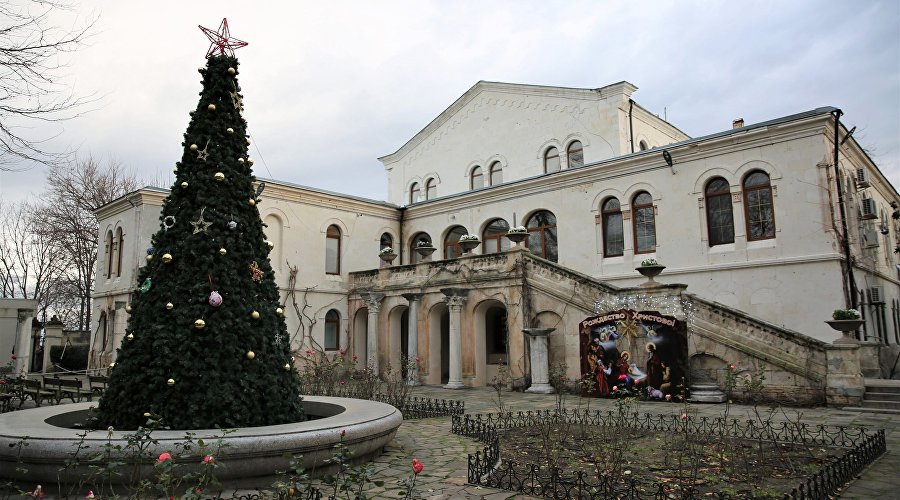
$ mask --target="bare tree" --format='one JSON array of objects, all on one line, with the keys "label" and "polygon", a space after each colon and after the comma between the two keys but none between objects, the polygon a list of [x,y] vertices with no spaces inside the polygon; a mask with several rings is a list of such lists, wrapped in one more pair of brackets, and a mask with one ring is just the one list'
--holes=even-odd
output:
[{"label": "bare tree", "polygon": [[138,179],[115,161],[109,161],[102,165],[91,157],[67,165],[52,165],[48,170],[44,209],[36,215],[40,222],[36,225],[38,232],[48,237],[69,255],[69,265],[64,272],[65,278],[78,293],[80,308],[77,324],[80,331],[91,325],[91,310],[90,305],[98,249],[99,227],[93,212],[98,208],[136,189],[138,185]]},{"label": "bare tree", "polygon": [[75,117],[82,111],[84,104],[93,100],[92,96],[78,97],[61,82],[64,54],[72,52],[84,44],[94,20],[90,20],[81,26],[62,28],[55,25],[56,14],[69,8],[68,0],[2,0],[0,4],[0,170],[15,170],[20,163],[58,164],[70,158],[70,152],[54,152],[45,147],[53,135],[35,136],[28,132],[34,122],[59,122]]},{"label": "bare tree", "polygon": [[11,204],[0,204],[0,297],[38,299],[40,309],[46,318],[49,309],[51,314],[57,314],[57,310],[66,316],[66,306],[61,304],[64,297],[60,290],[54,289],[61,284],[60,277],[68,264],[66,255],[49,237],[36,229],[36,221],[33,214],[39,212],[41,208],[26,202]]}]

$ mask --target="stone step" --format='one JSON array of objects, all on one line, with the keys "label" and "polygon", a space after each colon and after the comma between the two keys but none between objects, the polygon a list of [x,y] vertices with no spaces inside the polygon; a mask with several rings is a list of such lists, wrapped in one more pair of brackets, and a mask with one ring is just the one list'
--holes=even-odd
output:
[{"label": "stone step", "polygon": [[863,408],[884,409],[891,409],[900,411],[900,402],[893,401],[871,400],[864,400],[861,405]]},{"label": "stone step", "polygon": [[887,393],[896,393],[900,394],[900,380],[879,379],[865,378],[864,382],[867,391]]},{"label": "stone step", "polygon": [[867,387],[864,396],[864,400],[869,400],[892,401],[900,403],[900,393],[889,392],[885,392],[880,389],[872,389]]},{"label": "stone step", "polygon": [[900,409],[875,408],[863,407],[844,407],[840,410],[851,412],[864,413],[868,413],[891,414],[900,415]]}]

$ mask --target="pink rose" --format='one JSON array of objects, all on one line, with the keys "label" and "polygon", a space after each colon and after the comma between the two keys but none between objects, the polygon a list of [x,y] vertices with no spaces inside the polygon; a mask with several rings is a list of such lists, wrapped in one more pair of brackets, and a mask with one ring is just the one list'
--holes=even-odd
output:
[{"label": "pink rose", "polygon": [[672,398],[671,394],[666,394],[665,399],[667,401],[671,401]]},{"label": "pink rose", "polygon": [[211,464],[215,464],[216,462],[213,456],[209,455],[207,455],[203,457],[203,462],[206,463]]},{"label": "pink rose", "polygon": [[735,364],[731,364],[730,367],[731,370],[735,370],[737,368]]},{"label": "pink rose", "polygon": [[618,386],[613,386],[612,389],[613,392],[618,391]]},{"label": "pink rose", "polygon": [[161,463],[165,461],[169,460],[172,458],[171,454],[167,452],[162,452],[164,453],[160,454],[157,460],[157,463]]},{"label": "pink rose", "polygon": [[412,462],[412,466],[414,474],[418,475],[420,473],[424,470],[424,466],[417,458],[413,458]]}]

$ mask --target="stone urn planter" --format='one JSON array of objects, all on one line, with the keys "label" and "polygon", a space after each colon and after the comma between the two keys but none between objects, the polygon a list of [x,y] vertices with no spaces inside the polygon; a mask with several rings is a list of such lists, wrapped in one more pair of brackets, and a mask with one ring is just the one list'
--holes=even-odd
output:
[{"label": "stone urn planter", "polygon": [[832,329],[842,332],[842,337],[834,341],[834,344],[854,344],[858,343],[853,333],[861,327],[864,323],[864,319],[846,319],[842,320],[829,320],[825,321]]},{"label": "stone urn planter", "polygon": [[641,286],[656,286],[658,283],[653,279],[657,276],[667,267],[665,266],[657,264],[655,265],[643,265],[635,268],[640,274],[648,278],[648,281]]},{"label": "stone urn planter", "polygon": [[428,258],[435,252],[436,248],[433,246],[417,246],[415,250],[420,256],[424,258]]},{"label": "stone urn planter", "polygon": [[459,245],[463,251],[464,255],[468,254],[481,243],[479,239],[472,239],[468,240],[460,240]]},{"label": "stone urn planter", "polygon": [[528,236],[528,232],[509,232],[505,235],[509,240],[517,245],[526,240]]},{"label": "stone urn planter", "polygon": [[390,253],[381,253],[379,256],[381,260],[388,264],[390,264],[394,261],[397,256],[397,254],[392,252]]}]

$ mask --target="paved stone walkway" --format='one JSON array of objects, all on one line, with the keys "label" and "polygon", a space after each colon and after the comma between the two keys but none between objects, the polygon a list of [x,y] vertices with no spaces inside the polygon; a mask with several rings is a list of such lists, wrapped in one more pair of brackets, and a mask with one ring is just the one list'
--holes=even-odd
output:
[{"label": "paved stone walkway", "polygon": [[[467,499],[498,499],[529,498],[523,496],[487,488],[466,485],[467,454],[481,449],[482,445],[475,440],[450,434],[450,417],[404,421],[395,439],[375,462],[379,478],[385,481],[384,487],[373,487],[367,490],[371,498],[398,498],[399,480],[411,475],[411,458],[415,457],[425,464],[425,470],[418,476],[416,488],[423,498],[436,500],[456,498]],[[794,419],[799,414],[803,421],[813,424],[842,425],[863,425],[886,429],[887,453],[861,475],[840,497],[848,499],[900,499],[900,418],[896,415],[852,412],[829,408],[791,408],[784,410],[788,418]],[[465,401],[467,414],[497,412],[496,392],[486,387],[453,391],[431,386],[421,386],[413,390],[413,396]],[[502,395],[504,408],[509,411],[554,409],[557,403],[556,396],[506,392]],[[678,403],[642,403],[640,412],[679,414],[682,408]],[[720,417],[725,405],[692,404],[689,409],[696,416]],[[749,417],[753,410],[750,406],[732,405],[730,416],[737,418]],[[564,403],[566,408],[584,407],[588,400],[575,396],[565,396]],[[590,399],[590,407],[605,410],[615,408],[612,400]]]}]

